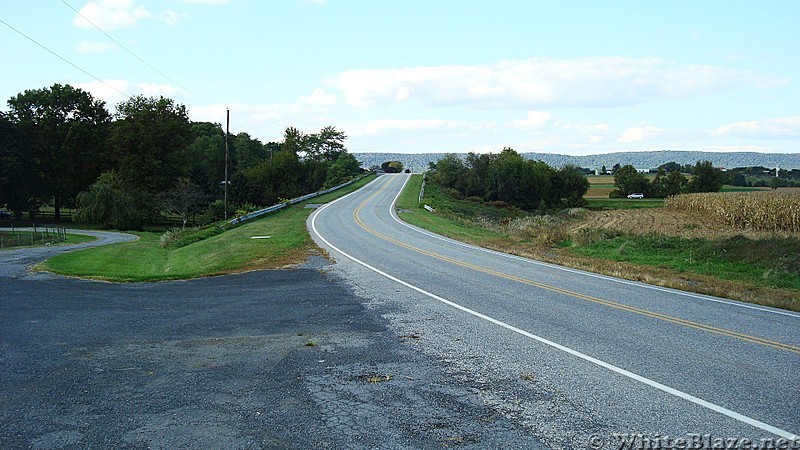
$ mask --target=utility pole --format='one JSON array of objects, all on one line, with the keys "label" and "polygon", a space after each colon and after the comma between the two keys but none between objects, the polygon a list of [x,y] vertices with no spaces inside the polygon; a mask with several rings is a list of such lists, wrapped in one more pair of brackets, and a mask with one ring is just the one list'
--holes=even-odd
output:
[{"label": "utility pole", "polygon": [[228,152],[229,154],[228,145],[228,140],[230,120],[230,113],[228,108],[226,108],[226,122],[225,145],[225,158],[224,173],[225,177],[224,182],[224,217],[226,221],[228,217],[227,210],[228,212]]}]

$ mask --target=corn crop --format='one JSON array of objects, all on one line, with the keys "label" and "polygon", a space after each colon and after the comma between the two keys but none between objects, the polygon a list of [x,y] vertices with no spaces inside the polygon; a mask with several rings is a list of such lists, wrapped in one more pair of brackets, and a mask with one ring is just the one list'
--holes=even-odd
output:
[{"label": "corn crop", "polygon": [[699,215],[705,219],[736,228],[748,230],[795,233],[800,232],[800,192],[774,191],[756,191],[751,192],[709,193],[679,195],[667,199],[664,206],[669,209],[684,211]]}]

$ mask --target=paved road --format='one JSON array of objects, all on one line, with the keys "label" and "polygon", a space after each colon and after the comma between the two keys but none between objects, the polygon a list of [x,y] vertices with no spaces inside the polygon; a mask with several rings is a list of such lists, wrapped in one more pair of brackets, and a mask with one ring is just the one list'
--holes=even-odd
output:
[{"label": "paved road", "polygon": [[[119,284],[82,280],[29,272],[28,266],[66,248],[50,248],[0,252],[0,449],[57,448],[80,449],[204,449],[437,448],[457,446],[467,448],[547,448],[528,428],[500,414],[477,395],[474,381],[453,376],[437,359],[416,351],[416,336],[395,334],[381,316],[394,314],[390,307],[364,306],[350,287],[328,273],[330,263],[317,256],[296,270],[261,271],[187,281]],[[93,245],[130,237],[103,234]]]},{"label": "paved road", "polygon": [[649,286],[559,267],[466,246],[403,224],[392,206],[408,175],[385,175],[359,191],[317,211],[308,221],[313,238],[337,260],[337,272],[372,299],[372,303],[396,311],[387,317],[396,333],[419,335],[418,349],[442,361],[454,375],[480,385],[478,392],[485,403],[527,427],[543,442],[558,447],[613,448],[621,432],[692,439],[693,434],[713,433],[715,437],[759,439],[764,438],[795,439],[800,430],[800,314]]}]

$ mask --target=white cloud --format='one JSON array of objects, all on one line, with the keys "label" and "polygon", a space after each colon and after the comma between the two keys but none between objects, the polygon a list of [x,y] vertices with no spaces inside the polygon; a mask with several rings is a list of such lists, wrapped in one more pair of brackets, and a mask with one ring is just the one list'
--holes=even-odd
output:
[{"label": "white cloud", "polygon": [[352,133],[353,136],[369,135],[376,135],[399,132],[406,133],[427,133],[443,131],[452,131],[465,128],[465,124],[458,122],[439,119],[379,119],[368,122],[364,125],[358,127]]},{"label": "white cloud", "polygon": [[503,61],[492,65],[476,66],[436,66],[409,68],[349,70],[339,74],[335,84],[344,94],[351,105],[364,106],[391,103],[397,101],[416,100],[428,105],[443,106],[466,104],[484,108],[507,108],[518,109],[536,107],[597,106],[604,107],[627,105],[663,98],[686,98],[736,86],[769,86],[787,82],[749,72],[712,66],[688,65],[675,65],[656,58],[590,57],[562,60],[543,58]]},{"label": "white cloud", "polygon": [[72,85],[92,94],[93,97],[98,98],[106,102],[108,108],[111,109],[120,102],[128,99],[128,97],[121,94],[122,91],[130,96],[141,95],[149,97],[157,97],[162,96],[171,98],[179,102],[183,95],[179,90],[172,86],[167,84],[137,83],[125,80],[104,80],[103,83],[96,81],[85,83],[75,83]]},{"label": "white cloud", "polygon": [[669,130],[659,128],[652,126],[639,126],[626,129],[616,141],[620,143],[631,143],[647,141],[657,139],[665,135]]},{"label": "white cloud", "polygon": [[178,23],[181,17],[179,13],[169,9],[164,10],[155,17],[146,7],[136,4],[136,0],[99,0],[88,2],[74,18],[73,24],[80,28],[93,28],[93,24],[105,31],[110,31],[115,29],[135,27],[140,21],[155,18],[168,25],[172,26]]},{"label": "white cloud", "polygon": [[301,100],[304,104],[305,103],[312,105],[332,105],[337,103],[337,99],[336,95],[327,93],[321,88],[317,88],[308,96],[302,97]]},{"label": "white cloud", "polygon": [[616,140],[617,143],[659,142],[663,145],[682,145],[686,142],[713,137],[714,133],[712,131],[699,129],[682,129],[660,128],[650,125],[642,125],[625,129],[622,133]]},{"label": "white cloud", "polygon": [[88,41],[82,41],[78,43],[77,49],[78,53],[82,54],[101,53],[114,49],[114,44]]},{"label": "white cloud", "polygon": [[[76,15],[73,21],[74,25],[80,28],[93,28],[93,24],[106,31],[122,28],[128,28],[136,26],[139,20],[151,18],[152,14],[143,6],[136,5],[135,0],[100,0],[89,2],[79,10],[80,15]],[[84,17],[90,21],[91,23],[87,22]]]},{"label": "white cloud", "polygon": [[717,135],[724,136],[731,136],[744,138],[763,139],[792,139],[800,137],[800,116],[786,116],[788,117],[770,118],[755,121],[739,122],[725,125],[718,127],[715,131]]},{"label": "white cloud", "polygon": [[231,0],[181,0],[186,3],[207,4],[225,4],[229,2]]},{"label": "white cloud", "polygon": [[551,122],[551,115],[548,113],[540,111],[528,111],[526,119],[517,120],[513,122],[513,125],[518,128],[527,129],[534,129],[543,127]]},{"label": "white cloud", "polygon": [[159,19],[163,22],[170,26],[176,25],[180,19],[180,15],[176,12],[168,9],[163,11],[159,15]]}]

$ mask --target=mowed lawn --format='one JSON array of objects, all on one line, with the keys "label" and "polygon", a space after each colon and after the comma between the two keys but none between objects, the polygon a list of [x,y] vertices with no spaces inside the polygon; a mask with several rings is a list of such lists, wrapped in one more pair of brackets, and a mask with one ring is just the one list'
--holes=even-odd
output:
[{"label": "mowed lawn", "polygon": [[[313,210],[298,204],[217,235],[181,248],[167,249],[160,247],[160,233],[144,232],[134,232],[140,239],[131,243],[118,244],[63,254],[40,264],[36,268],[66,275],[113,281],[152,281],[191,278],[250,270],[279,268],[304,261],[314,246],[306,228],[306,220]],[[325,203],[354,190],[375,179],[371,176],[340,190],[308,201],[315,203]]]}]

